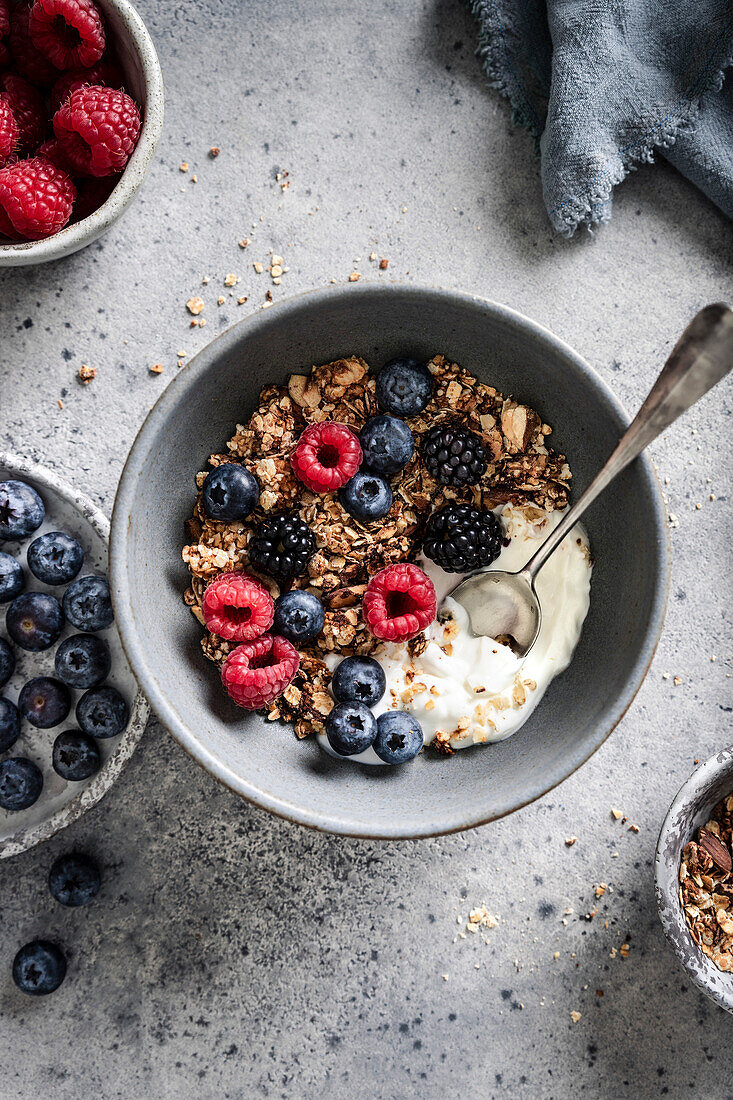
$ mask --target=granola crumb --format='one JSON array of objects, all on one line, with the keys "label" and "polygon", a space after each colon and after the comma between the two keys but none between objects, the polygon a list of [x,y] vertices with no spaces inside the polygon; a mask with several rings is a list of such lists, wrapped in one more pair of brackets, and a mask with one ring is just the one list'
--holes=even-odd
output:
[{"label": "granola crumb", "polygon": [[356,271],[352,271],[348,278],[348,282],[358,282],[361,278],[361,273]]},{"label": "granola crumb", "polygon": [[186,303],[186,307],[192,315],[197,316],[203,311],[205,303],[200,297],[193,296]]},{"label": "granola crumb", "polygon": [[578,1023],[582,1017],[582,1013],[578,1011],[571,1011],[570,1014],[573,1023]]},{"label": "granola crumb", "polygon": [[250,238],[243,238],[238,241],[239,248],[244,249],[248,247],[250,243]]},{"label": "granola crumb", "polygon": [[386,270],[389,265],[389,259],[385,258],[382,258],[379,263],[379,270]]},{"label": "granola crumb", "polygon": [[78,373],[78,377],[81,383],[86,386],[97,376],[97,368],[82,364],[79,369]]},{"label": "granola crumb", "polygon": [[611,814],[615,820],[620,820],[623,816],[623,812],[617,808],[613,807],[611,809]]},{"label": "granola crumb", "polygon": [[221,150],[219,146],[211,146],[209,152],[209,156],[213,159],[219,156]]},{"label": "granola crumb", "polygon": [[151,365],[149,369],[150,373],[157,374],[161,374],[164,369],[163,365],[160,363],[156,363]]},{"label": "granola crumb", "polygon": [[564,842],[567,847],[571,847],[576,844],[578,839],[577,836],[572,835],[567,837]]}]

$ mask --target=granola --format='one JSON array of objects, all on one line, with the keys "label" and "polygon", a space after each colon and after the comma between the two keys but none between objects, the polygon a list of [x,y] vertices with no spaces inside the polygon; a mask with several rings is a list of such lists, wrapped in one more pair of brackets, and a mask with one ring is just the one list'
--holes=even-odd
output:
[{"label": "granola", "polygon": [[713,810],[709,821],[698,830],[697,839],[689,842],[683,850],[679,874],[679,898],[691,936],[700,949],[723,972],[733,972],[733,864],[731,856],[733,849],[733,792],[718,803]]}]

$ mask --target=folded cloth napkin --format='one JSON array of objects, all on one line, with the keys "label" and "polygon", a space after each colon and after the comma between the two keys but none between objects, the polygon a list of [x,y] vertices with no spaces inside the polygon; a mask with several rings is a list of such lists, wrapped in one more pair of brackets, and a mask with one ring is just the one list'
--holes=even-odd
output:
[{"label": "folded cloth napkin", "polygon": [[491,84],[510,100],[514,118],[532,132],[540,151],[544,199],[552,224],[562,235],[571,236],[579,225],[608,221],[611,214],[613,188],[640,162],[653,160],[656,149],[704,192],[729,216],[733,218],[733,73],[725,71],[733,64],[733,3],[729,0],[466,0],[480,23],[479,54]]}]

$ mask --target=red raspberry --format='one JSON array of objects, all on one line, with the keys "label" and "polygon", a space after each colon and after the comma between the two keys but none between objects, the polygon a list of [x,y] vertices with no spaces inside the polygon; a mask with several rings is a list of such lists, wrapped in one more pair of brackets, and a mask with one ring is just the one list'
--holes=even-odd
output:
[{"label": "red raspberry", "polygon": [[58,69],[36,48],[31,39],[29,29],[30,10],[26,5],[20,4],[11,10],[11,23],[8,41],[11,53],[18,71],[29,80],[36,84],[42,85],[51,84],[59,75]]},{"label": "red raspberry", "polygon": [[317,493],[332,492],[344,486],[358,470],[362,460],[362,452],[358,437],[350,428],[340,422],[326,421],[306,427],[291,458],[291,464],[297,476],[308,488]]},{"label": "red raspberry", "polygon": [[20,131],[13,110],[5,97],[0,96],[0,168],[17,149]]},{"label": "red raspberry", "polygon": [[67,223],[71,214],[76,192],[74,185],[68,174],[44,158],[34,158],[10,164],[0,170],[0,207],[3,215],[0,219],[0,230],[8,236],[35,240],[50,236],[60,231]]},{"label": "red raspberry", "polygon": [[363,601],[363,612],[368,626],[373,635],[380,639],[393,642],[403,641],[413,637],[426,628],[435,619],[437,607],[435,590],[432,581],[420,568],[410,563],[399,563],[387,567],[375,575],[369,583]]},{"label": "red raspberry", "polygon": [[224,639],[240,642],[252,640],[266,632],[272,625],[274,614],[274,602],[268,591],[253,577],[239,573],[226,573],[219,576],[206,587],[203,600],[203,614],[208,631]]},{"label": "red raspberry", "polygon": [[102,60],[88,69],[78,69],[63,73],[56,81],[50,93],[50,102],[52,114],[56,111],[72,92],[84,86],[102,86],[120,88],[124,81],[122,73],[114,63],[107,60]]},{"label": "red raspberry", "polygon": [[79,175],[99,177],[110,175],[123,169],[136,145],[140,129],[140,117],[138,109],[131,97],[122,91],[99,86],[92,86],[76,89],[56,112],[53,121],[54,131],[62,146],[64,153]]},{"label": "red raspberry", "polygon": [[34,0],[30,10],[29,31],[33,44],[57,68],[63,70],[78,67],[88,68],[101,59],[105,46],[105,32],[100,11],[91,0]]},{"label": "red raspberry", "polygon": [[240,645],[229,654],[222,668],[222,681],[228,693],[237,705],[249,710],[256,710],[274,701],[292,682],[299,668],[300,656],[294,646],[283,637],[264,634],[258,638]]},{"label": "red raspberry", "polygon": [[26,153],[35,148],[43,139],[46,128],[46,118],[42,99],[39,93],[28,81],[14,73],[6,73],[0,76],[0,97],[6,100],[12,109],[19,129],[19,152]]}]

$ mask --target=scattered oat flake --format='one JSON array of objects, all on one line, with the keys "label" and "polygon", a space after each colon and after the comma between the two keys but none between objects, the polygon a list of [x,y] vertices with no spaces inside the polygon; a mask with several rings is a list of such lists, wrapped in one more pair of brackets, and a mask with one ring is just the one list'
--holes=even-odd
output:
[{"label": "scattered oat flake", "polygon": [[241,305],[247,302],[248,299],[247,296],[242,296],[237,298],[237,305]]},{"label": "scattered oat flake", "polygon": [[579,1022],[582,1017],[581,1013],[577,1011],[571,1011],[570,1013],[573,1024]]},{"label": "scattered oat flake", "polygon": [[87,385],[97,376],[97,368],[82,364],[79,369],[78,374],[79,379],[83,385]]},{"label": "scattered oat flake", "polygon": [[188,310],[192,315],[197,316],[203,311],[205,303],[200,297],[192,297],[185,303]]},{"label": "scattered oat flake", "polygon": [[233,287],[239,280],[237,276],[232,273],[228,273],[225,277],[224,282],[225,287]]},{"label": "scattered oat flake", "polygon": [[577,842],[578,838],[574,835],[566,838],[565,840],[565,844],[567,847],[571,847]]},{"label": "scattered oat flake", "polygon": [[594,888],[596,898],[600,898],[606,893],[607,887],[607,883],[597,883]]},{"label": "scattered oat flake", "polygon": [[222,306],[225,302],[225,297],[220,295],[217,299],[217,304],[218,306]]},{"label": "scattered oat flake", "polygon": [[262,262],[254,262],[253,267],[256,273],[259,274],[263,272],[264,268]]},{"label": "scattered oat flake", "polygon": [[619,955],[623,958],[628,958],[630,951],[630,943],[623,943],[619,949]]},{"label": "scattered oat flake", "polygon": [[197,183],[197,175],[195,174],[194,173],[191,177],[191,182],[193,183]]},{"label": "scattered oat flake", "polygon": [[151,365],[149,369],[151,373],[158,374],[162,373],[164,369],[162,363],[156,363]]},{"label": "scattered oat flake", "polygon": [[248,247],[250,243],[250,238],[244,238],[240,239],[238,243],[240,248],[244,249]]},{"label": "scattered oat flake", "polygon": [[189,168],[188,162],[183,161],[179,166],[179,170],[182,172],[188,172]]},{"label": "scattered oat flake", "polygon": [[377,260],[377,253],[373,251],[369,254],[369,260],[373,262]]},{"label": "scattered oat flake", "polygon": [[640,829],[640,827],[633,823],[629,825],[629,831],[631,831],[635,833],[639,833]]},{"label": "scattered oat flake", "polygon": [[623,816],[623,812],[615,807],[611,807],[611,813],[615,820],[620,820]]},{"label": "scattered oat flake", "polygon": [[682,684],[682,679],[678,676],[673,677],[673,682],[674,686],[678,686]]},{"label": "scattered oat flake", "polygon": [[354,271],[348,277],[350,282],[356,282],[360,280],[361,276],[359,272]]}]

